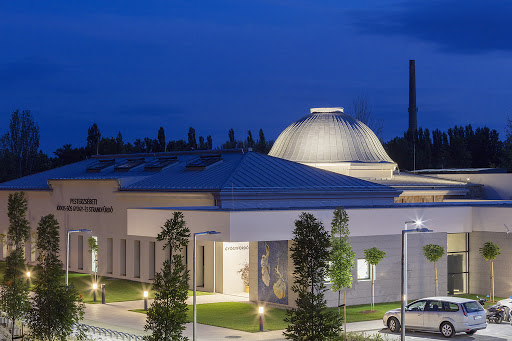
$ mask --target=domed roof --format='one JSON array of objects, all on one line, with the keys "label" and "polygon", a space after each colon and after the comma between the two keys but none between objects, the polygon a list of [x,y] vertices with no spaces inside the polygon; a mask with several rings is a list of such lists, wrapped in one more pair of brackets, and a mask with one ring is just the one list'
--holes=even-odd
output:
[{"label": "domed roof", "polygon": [[387,154],[377,137],[372,130],[360,121],[344,113],[342,108],[312,108],[310,114],[303,117],[286,128],[278,137],[269,153],[272,156],[303,163],[363,162],[367,163],[394,162]]}]

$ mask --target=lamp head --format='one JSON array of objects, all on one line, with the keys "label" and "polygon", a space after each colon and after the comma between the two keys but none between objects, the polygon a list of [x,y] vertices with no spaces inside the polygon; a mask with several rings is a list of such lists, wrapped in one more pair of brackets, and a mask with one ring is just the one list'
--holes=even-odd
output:
[{"label": "lamp head", "polygon": [[148,291],[144,291],[143,293],[143,297],[146,298],[148,298]]},{"label": "lamp head", "polygon": [[414,221],[415,225],[418,227],[422,226],[423,225],[423,221],[420,219],[418,219]]},{"label": "lamp head", "polygon": [[92,287],[94,291],[95,290],[97,289],[97,283],[93,283]]},{"label": "lamp head", "polygon": [[210,231],[206,231],[208,235],[209,234],[219,234],[222,232],[212,231],[214,230]]},{"label": "lamp head", "polygon": [[27,277],[30,277],[31,276],[31,272],[29,271],[26,272]]},{"label": "lamp head", "polygon": [[264,312],[264,307],[262,306],[261,305],[258,309],[259,314],[263,314]]}]

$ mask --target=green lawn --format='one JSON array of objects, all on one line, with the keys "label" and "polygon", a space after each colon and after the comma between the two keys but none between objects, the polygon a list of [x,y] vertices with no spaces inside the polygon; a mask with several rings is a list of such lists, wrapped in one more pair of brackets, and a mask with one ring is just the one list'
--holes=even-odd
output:
[{"label": "green lawn", "polygon": [[[130,301],[143,299],[143,290],[149,290],[149,298],[153,298],[154,296],[151,290],[151,284],[121,279],[99,276],[97,295],[97,303],[101,303],[101,293],[100,284],[105,284],[106,300],[107,303],[113,302]],[[74,285],[82,296],[85,303],[94,303],[92,285],[94,276],[88,274],[70,273],[69,276],[69,283]],[[208,295],[212,293],[201,292],[197,292],[197,295]],[[189,291],[189,296],[192,296],[192,291]]]},{"label": "green lawn", "polygon": [[[197,304],[197,319],[198,323],[227,328],[250,332],[255,332],[259,331],[258,312],[258,307],[254,304],[234,302],[227,302],[223,303]],[[400,307],[400,302],[375,304],[376,311],[371,313],[366,313],[370,309],[370,305],[347,306],[347,322],[354,322],[381,319],[386,311]],[[280,330],[285,329],[287,325],[284,321],[286,310],[276,308],[266,307],[264,317],[264,330]],[[189,306],[188,315],[189,322],[192,322],[192,306]],[[132,311],[145,313],[142,309]],[[330,310],[337,310],[337,308],[330,308]]]}]

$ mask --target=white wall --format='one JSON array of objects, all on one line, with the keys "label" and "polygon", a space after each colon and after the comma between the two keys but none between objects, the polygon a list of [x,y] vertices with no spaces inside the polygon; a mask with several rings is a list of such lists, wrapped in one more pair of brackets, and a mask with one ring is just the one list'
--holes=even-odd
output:
[{"label": "white wall", "polygon": [[245,292],[245,287],[242,280],[240,271],[244,265],[249,263],[249,242],[233,242],[231,243],[223,243],[223,294],[237,294]]},{"label": "white wall", "polygon": [[435,176],[441,178],[456,180],[484,185],[483,190],[484,199],[505,200],[512,200],[512,173],[498,173],[494,174],[490,174],[433,174],[428,176]]}]

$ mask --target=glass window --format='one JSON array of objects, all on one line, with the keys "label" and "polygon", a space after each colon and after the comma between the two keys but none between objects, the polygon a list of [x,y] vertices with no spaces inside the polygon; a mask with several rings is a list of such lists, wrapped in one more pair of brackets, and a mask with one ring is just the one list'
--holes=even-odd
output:
[{"label": "glass window", "polygon": [[454,234],[447,234],[447,252],[461,252],[468,251],[467,246],[467,233],[456,233]]},{"label": "glass window", "polygon": [[458,304],[453,303],[449,302],[442,302],[443,306],[443,310],[446,312],[455,312],[459,310],[459,308]]},{"label": "glass window", "polygon": [[407,307],[407,311],[424,311],[426,303],[426,301],[417,301],[412,303]]},{"label": "glass window", "polygon": [[440,301],[428,301],[427,307],[426,310],[431,311],[441,311],[442,309],[442,305]]},{"label": "glass window", "polygon": [[357,276],[358,280],[369,280],[371,279],[371,275],[370,266],[365,259],[358,259],[357,262]]},{"label": "glass window", "polygon": [[471,302],[468,302],[463,304],[467,312],[470,313],[484,310],[480,304],[475,301]]}]

